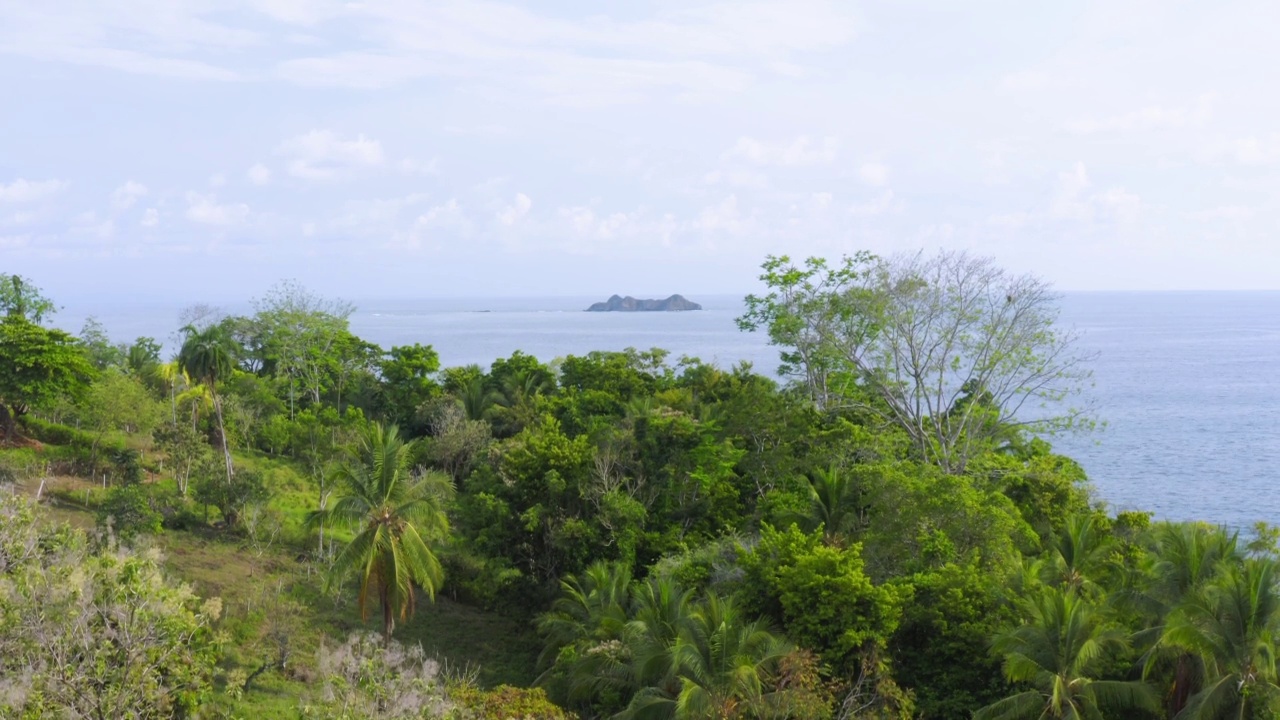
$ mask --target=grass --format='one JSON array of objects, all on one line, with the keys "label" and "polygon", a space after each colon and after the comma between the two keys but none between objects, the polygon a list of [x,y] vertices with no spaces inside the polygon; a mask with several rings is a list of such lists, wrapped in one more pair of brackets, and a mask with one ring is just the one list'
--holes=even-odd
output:
[{"label": "grass", "polygon": [[[352,581],[336,595],[323,593],[323,570],[313,561],[313,539],[300,524],[316,501],[316,493],[302,474],[286,461],[262,456],[236,460],[266,475],[277,492],[271,504],[285,526],[276,545],[256,547],[242,536],[209,527],[184,531],[172,530],[142,541],[162,549],[166,567],[175,578],[191,585],[200,597],[221,597],[224,611],[217,628],[225,636],[222,686],[227,675],[251,673],[277,652],[272,633],[279,630],[288,636],[293,655],[287,673],[269,671],[256,678],[250,690],[238,699],[222,691],[212,700],[215,712],[229,717],[296,718],[299,704],[317,690],[316,654],[323,644],[338,645],[353,631],[380,632],[382,619],[376,612],[363,622],[355,603],[356,587]],[[539,642],[528,620],[472,607],[440,594],[433,603],[420,596],[416,615],[396,628],[395,639],[407,644],[420,644],[447,667],[474,669],[482,687],[506,684],[526,686],[534,682]],[[79,478],[57,477],[46,483],[44,499],[50,519],[90,529],[96,524],[92,505],[100,499],[100,486]],[[32,495],[36,489],[27,481],[22,490]],[[13,451],[0,449],[0,462]],[[29,461],[25,453],[11,461]]]}]

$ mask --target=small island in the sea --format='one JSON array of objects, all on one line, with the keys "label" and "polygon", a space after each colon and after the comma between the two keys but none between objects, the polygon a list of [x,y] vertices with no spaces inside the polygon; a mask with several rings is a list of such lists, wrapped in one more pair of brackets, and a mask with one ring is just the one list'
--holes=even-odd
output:
[{"label": "small island in the sea", "polygon": [[637,299],[631,296],[621,297],[615,294],[606,301],[594,303],[586,310],[590,312],[599,312],[620,311],[624,312],[647,311],[681,311],[702,310],[701,305],[686,299],[677,293],[665,299]]}]

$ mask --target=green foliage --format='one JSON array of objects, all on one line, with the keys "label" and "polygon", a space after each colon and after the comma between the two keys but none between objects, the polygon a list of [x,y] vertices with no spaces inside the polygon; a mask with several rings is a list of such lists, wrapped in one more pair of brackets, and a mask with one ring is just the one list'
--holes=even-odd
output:
[{"label": "green foliage", "polygon": [[758,542],[748,551],[743,552],[741,562],[745,575],[742,592],[748,607],[771,619],[791,638],[802,646],[818,653],[830,667],[845,670],[855,667],[860,653],[884,648],[898,625],[903,605],[910,597],[910,589],[889,585],[876,586],[864,573],[860,546],[837,547],[824,544],[821,529],[807,535],[794,525],[783,531],[764,525]]},{"label": "green foliage", "polygon": [[204,462],[196,471],[192,484],[192,496],[195,501],[206,506],[212,506],[218,509],[226,526],[233,527],[237,525],[247,507],[264,501],[271,497],[273,490],[269,486],[261,473],[245,468],[235,473],[229,481],[221,474],[218,462]]},{"label": "green foliage", "polygon": [[13,439],[15,421],[31,409],[64,397],[77,397],[84,389],[93,375],[93,369],[73,336],[59,330],[41,327],[15,311],[0,318],[0,426],[4,431],[4,440]]},{"label": "green foliage", "polygon": [[56,305],[42,294],[40,290],[25,277],[14,274],[0,273],[0,314],[21,318],[38,325],[57,311]]},{"label": "green foliage", "polygon": [[153,508],[150,493],[144,488],[138,485],[129,485],[115,488],[109,492],[105,501],[99,508],[97,514],[97,522],[100,528],[109,528],[121,541],[130,542],[139,535],[155,535],[162,531],[163,517],[160,512]]},{"label": "green foliage", "polygon": [[[883,259],[861,252],[834,265],[812,257],[799,268],[786,256],[766,258],[760,278],[771,292],[747,297],[747,312],[738,322],[744,330],[766,329],[772,344],[782,347],[782,372],[799,376],[818,407],[854,407],[898,428],[911,439],[916,458],[951,472],[963,472],[969,460],[1009,441],[1021,429],[1045,432],[1093,426],[1089,413],[1061,406],[1065,400],[1079,393],[1090,377],[1085,358],[1074,349],[1075,335],[1056,328],[1056,298],[1044,282],[1032,276],[1014,276],[985,259],[954,252]],[[1033,419],[1021,412],[1036,408]]]},{"label": "green foliage", "polygon": [[417,414],[418,408],[441,392],[440,387],[434,377],[440,368],[438,354],[430,345],[424,346],[416,343],[412,345],[392,347],[380,362],[379,368],[383,381],[382,385],[388,417],[404,428],[418,428]]},{"label": "green foliage", "polygon": [[356,533],[333,561],[329,582],[340,581],[353,572],[360,574],[359,608],[367,618],[369,591],[376,592],[383,613],[383,637],[389,643],[397,614],[403,622],[416,608],[415,584],[421,586],[432,600],[443,581],[443,572],[434,545],[448,536],[449,524],[445,510],[455,491],[449,478],[433,474],[411,476],[408,465],[412,447],[402,441],[395,426],[370,425],[358,447],[340,469],[341,496],[330,509],[315,512],[309,522],[333,524]]},{"label": "green foliage", "polygon": [[482,690],[470,687],[462,687],[450,691],[450,699],[459,706],[459,717],[480,720],[524,720],[528,719],[549,720],[575,720],[577,716],[559,707],[548,699],[544,690],[540,688],[523,688],[501,685],[491,690]]},{"label": "green foliage", "polygon": [[187,587],[170,585],[164,578],[154,556],[138,555],[108,547],[90,552],[80,532],[38,526],[35,514],[20,499],[0,498],[0,548],[6,582],[0,584],[0,677],[18,681],[0,693],[0,715],[7,717],[186,717],[197,711],[209,694],[218,649],[210,625],[218,617],[220,604],[216,599],[200,602]]},{"label": "green foliage", "polygon": [[1110,655],[1126,646],[1126,635],[1120,627],[1108,622],[1103,611],[1095,607],[1072,588],[1046,587],[1024,599],[1023,608],[1029,623],[998,635],[994,642],[994,649],[1004,656],[1004,672],[1011,682],[1024,683],[1031,688],[988,705],[974,714],[975,720],[992,720],[999,718],[1101,718],[1106,710],[1144,709],[1155,711],[1157,703],[1154,690],[1141,682],[1097,679],[1095,674]]}]

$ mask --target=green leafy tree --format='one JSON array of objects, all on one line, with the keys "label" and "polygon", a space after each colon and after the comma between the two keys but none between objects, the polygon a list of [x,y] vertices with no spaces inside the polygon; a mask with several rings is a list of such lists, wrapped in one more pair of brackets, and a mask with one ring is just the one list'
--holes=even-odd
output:
[{"label": "green leafy tree", "polygon": [[853,670],[864,653],[884,648],[897,626],[903,604],[909,595],[900,588],[887,585],[876,586],[865,574],[858,544],[842,548],[825,545],[821,529],[807,534],[794,525],[779,531],[765,524],[758,543],[740,557],[745,579],[742,592],[749,608],[770,617],[791,639],[816,652],[834,669]]},{"label": "green leafy tree", "polygon": [[362,615],[367,617],[369,595],[376,592],[383,617],[383,640],[390,642],[396,616],[405,619],[416,608],[415,585],[420,586],[432,600],[444,579],[435,546],[448,535],[449,525],[446,510],[455,490],[448,476],[432,473],[414,476],[409,469],[413,444],[403,442],[396,427],[370,424],[357,450],[342,467],[339,478],[344,494],[327,510],[314,512],[310,521],[350,527],[356,535],[338,553],[329,574],[332,582],[357,572],[360,581],[359,604]]},{"label": "green leafy tree", "polygon": [[1057,328],[1057,298],[1042,279],[1010,274],[986,259],[952,251],[928,257],[919,254],[885,260],[862,252],[833,267],[814,257],[798,268],[785,256],[767,258],[761,278],[770,290],[768,295],[747,297],[747,311],[738,323],[746,330],[764,329],[783,350],[784,370],[801,373],[819,407],[854,406],[900,428],[909,437],[919,458],[951,472],[962,472],[970,459],[1008,438],[1011,428],[1042,432],[1093,426],[1090,412],[1062,405],[1089,381],[1088,356],[1076,350],[1076,334]]},{"label": "green leafy tree", "polygon": [[417,422],[417,410],[421,405],[439,394],[440,388],[434,377],[440,368],[438,354],[430,345],[413,344],[408,346],[394,346],[380,362],[379,369],[382,379],[382,389],[389,417],[406,428],[412,427]]},{"label": "green leafy tree", "polygon": [[127,347],[112,342],[103,324],[91,315],[84,321],[79,335],[82,346],[93,365],[99,370],[104,370],[108,368],[125,366],[127,358]]},{"label": "green leafy tree", "polygon": [[313,404],[319,404],[324,391],[340,372],[340,362],[336,351],[348,336],[348,319],[356,308],[346,301],[325,298],[310,291],[295,280],[285,280],[272,287],[265,296],[254,301],[255,313],[249,333],[255,337],[265,370],[287,379],[289,385],[290,417],[296,411],[295,388],[300,384]]},{"label": "green leafy tree", "polygon": [[108,432],[123,431],[131,433],[150,433],[161,417],[161,407],[151,396],[149,391],[136,376],[129,374],[118,368],[110,368],[101,374],[89,388],[82,399],[80,415],[84,424],[94,432],[92,447],[95,462],[99,443]]},{"label": "green leafy tree", "polygon": [[1155,711],[1157,707],[1156,693],[1143,682],[1095,679],[1095,674],[1111,653],[1125,647],[1126,637],[1122,629],[1109,623],[1102,614],[1074,590],[1046,587],[1025,600],[1028,623],[997,636],[993,648],[1004,657],[1004,672],[1011,682],[1030,685],[1028,689],[986,706],[974,714],[974,720],[1018,720],[1024,718],[1088,720],[1110,717],[1103,712],[1136,709]]},{"label": "green leafy tree", "polygon": [[4,427],[4,441],[13,441],[16,429],[16,420],[27,413],[29,409],[62,398],[77,397],[86,387],[95,372],[73,336],[59,330],[43,328],[15,310],[0,319],[0,427]]},{"label": "green leafy tree", "polygon": [[219,384],[229,379],[234,371],[237,350],[234,341],[221,325],[211,325],[203,329],[197,329],[193,324],[183,327],[184,340],[177,358],[178,369],[208,389],[217,419],[219,442],[224,459],[227,484],[232,483],[233,467],[218,389]]},{"label": "green leafy tree", "polygon": [[42,294],[41,290],[21,275],[0,273],[0,314],[20,317],[38,325],[57,311],[57,306]]}]

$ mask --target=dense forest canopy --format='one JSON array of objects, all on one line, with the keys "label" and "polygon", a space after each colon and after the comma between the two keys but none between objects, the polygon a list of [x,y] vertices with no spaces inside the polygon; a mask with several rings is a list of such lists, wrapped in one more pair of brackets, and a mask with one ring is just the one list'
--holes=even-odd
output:
[{"label": "dense forest canopy", "polygon": [[[962,253],[881,258],[863,253],[836,261],[769,257],[739,325],[766,333],[783,358],[782,380],[651,349],[541,359],[517,352],[488,366],[443,367],[429,343],[381,348],[350,332],[351,305],[286,281],[253,303],[251,316],[229,316],[201,306],[183,313],[179,352],[167,360],[153,337],[119,345],[92,319],[77,337],[46,326],[56,308],[29,279],[0,274],[0,482],[15,488],[0,503],[0,709],[3,717],[662,718],[1268,718],[1280,712],[1274,644],[1280,625],[1276,530],[1261,524],[1246,541],[1220,527],[1159,522],[1142,512],[1109,513],[1074,461],[1053,452],[1050,433],[1091,427],[1088,359],[1057,321],[1057,300],[1045,283]],[[467,624],[448,630],[451,646],[418,629],[433,614]]]}]

